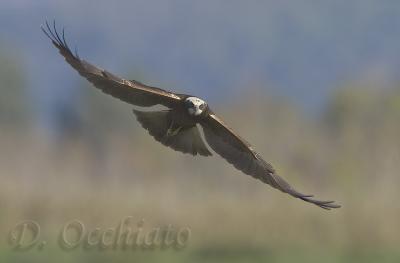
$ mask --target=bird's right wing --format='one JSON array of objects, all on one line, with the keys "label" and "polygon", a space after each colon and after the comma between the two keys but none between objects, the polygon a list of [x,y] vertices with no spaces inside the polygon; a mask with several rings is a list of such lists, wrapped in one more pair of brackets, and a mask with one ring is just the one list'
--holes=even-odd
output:
[{"label": "bird's right wing", "polygon": [[46,21],[46,28],[42,27],[43,31],[50,39],[54,45],[65,59],[78,73],[89,81],[97,88],[108,94],[121,100],[134,105],[146,107],[160,104],[165,106],[171,108],[182,99],[179,95],[159,88],[147,86],[139,82],[132,80],[126,80],[115,75],[107,71],[97,67],[80,58],[77,53],[72,53],[65,39],[63,29],[61,37],[56,30],[55,22],[52,29]]},{"label": "bird's right wing", "polygon": [[210,147],[223,158],[233,165],[239,170],[270,185],[275,188],[292,196],[313,204],[325,209],[337,208],[341,207],[333,202],[335,201],[321,201],[313,199],[311,195],[304,195],[295,190],[292,186],[276,173],[273,167],[267,162],[256,152],[252,148],[249,144],[237,135],[219,118],[211,112],[208,117],[201,122],[203,129],[205,138]]}]

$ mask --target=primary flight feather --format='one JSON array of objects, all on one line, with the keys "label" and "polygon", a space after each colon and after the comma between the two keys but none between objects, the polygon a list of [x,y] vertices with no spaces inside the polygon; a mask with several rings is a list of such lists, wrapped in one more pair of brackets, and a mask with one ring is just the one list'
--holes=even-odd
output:
[{"label": "primary flight feather", "polygon": [[132,110],[137,119],[155,140],[175,150],[196,155],[208,156],[212,155],[200,134],[197,124],[201,125],[203,129],[205,140],[210,147],[214,151],[240,171],[260,180],[285,193],[325,209],[337,208],[341,207],[332,201],[322,201],[314,199],[312,195],[306,195],[297,191],[278,175],[272,166],[261,157],[251,146],[224,123],[210,108],[206,102],[194,96],[175,93],[158,88],[145,85],[137,81],[123,79],[80,58],[77,52],[73,53],[65,40],[64,29],[60,35],[56,30],[55,21],[51,27],[46,21],[46,26],[42,30],[69,64],[82,76],[103,92],[133,105],[145,107],[153,106],[158,104],[166,106],[169,110],[159,111],[146,111]]}]

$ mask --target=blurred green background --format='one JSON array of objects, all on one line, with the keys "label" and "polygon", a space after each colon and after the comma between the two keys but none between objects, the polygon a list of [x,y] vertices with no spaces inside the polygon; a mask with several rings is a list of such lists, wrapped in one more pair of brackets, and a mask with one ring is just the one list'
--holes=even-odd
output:
[{"label": "blurred green background", "polygon": [[[337,1],[333,4],[311,1],[205,1],[193,3],[182,1],[49,1],[7,0],[0,3],[0,260],[4,262],[276,262],[400,262],[400,225],[399,186],[400,154],[400,81],[398,77],[400,33],[400,1]],[[337,210],[326,211],[283,194],[241,173],[217,156],[210,158],[188,156],[171,150],[154,141],[135,120],[130,106],[98,92],[70,69],[39,30],[43,21],[55,17],[59,25],[67,27],[67,36],[72,46],[77,45],[81,56],[122,76],[167,89],[198,95],[210,102],[212,108],[235,130],[250,142],[287,180],[304,193],[311,193],[322,199],[333,199],[344,207]],[[114,227],[126,216],[132,216],[135,222],[144,219],[148,228],[170,224],[191,229],[191,237],[185,249],[135,251],[89,249],[62,250],[57,244],[59,232],[67,221],[78,219],[89,229]],[[38,221],[47,244],[42,250],[15,251],[8,241],[10,230],[19,222],[26,219]]]}]

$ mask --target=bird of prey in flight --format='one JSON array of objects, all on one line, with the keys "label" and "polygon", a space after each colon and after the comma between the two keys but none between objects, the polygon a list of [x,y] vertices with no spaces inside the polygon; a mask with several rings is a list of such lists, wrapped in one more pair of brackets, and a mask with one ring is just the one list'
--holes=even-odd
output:
[{"label": "bird of prey in flight", "polygon": [[[103,92],[130,104],[143,107],[150,107],[156,105],[163,105],[169,110],[147,111],[132,110],[140,123],[154,139],[166,146],[178,151],[194,155],[209,156],[213,155],[206,146],[206,141],[212,150],[230,163],[237,169],[277,189],[294,197],[316,205],[327,210],[341,207],[332,201],[322,201],[314,199],[312,195],[305,195],[294,189],[291,185],[278,175],[274,168],[255,151],[252,146],[238,135],[230,128],[213,112],[205,101],[192,95],[179,94],[158,88],[145,85],[137,81],[124,79],[94,65],[79,57],[76,51],[73,53],[67,44],[63,29],[61,34],[57,33],[55,21],[51,27],[46,21],[46,26],[41,28],[68,63],[82,76]],[[204,140],[199,131],[199,125],[203,128]]]}]

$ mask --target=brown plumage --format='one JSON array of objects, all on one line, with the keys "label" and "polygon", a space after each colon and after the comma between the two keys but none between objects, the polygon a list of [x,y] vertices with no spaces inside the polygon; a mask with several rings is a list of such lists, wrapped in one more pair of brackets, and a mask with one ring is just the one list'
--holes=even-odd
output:
[{"label": "brown plumage", "polygon": [[133,105],[147,107],[159,104],[166,106],[169,110],[159,111],[144,111],[134,110],[137,119],[155,140],[177,151],[194,155],[208,156],[212,155],[201,136],[197,124],[203,128],[205,139],[210,147],[214,151],[240,171],[260,180],[285,193],[325,209],[338,208],[341,207],[332,201],[321,201],[313,199],[311,195],[305,195],[300,193],[293,188],[282,178],[278,175],[271,165],[267,162],[244,140],[229,128],[220,118],[215,115],[204,101],[193,96],[182,94],[178,94],[158,88],[148,86],[136,81],[123,79],[80,58],[77,52],[73,53],[67,44],[63,30],[61,35],[57,33],[55,22],[52,29],[46,21],[46,28],[42,27],[43,31],[65,59],[78,73],[89,81],[97,88],[110,95]]}]

